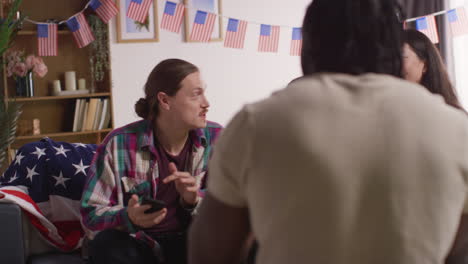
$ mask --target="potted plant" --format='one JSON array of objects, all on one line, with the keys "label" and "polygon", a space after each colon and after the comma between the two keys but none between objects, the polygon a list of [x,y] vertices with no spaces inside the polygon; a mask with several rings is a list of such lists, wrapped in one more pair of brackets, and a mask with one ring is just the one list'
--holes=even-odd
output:
[{"label": "potted plant", "polygon": [[108,29],[105,23],[98,17],[94,15],[90,15],[88,18],[88,22],[95,37],[95,41],[90,44],[89,55],[90,72],[91,80],[91,93],[96,92],[96,84],[103,81],[107,70],[109,69],[109,60],[108,37]]},{"label": "potted plant", "polygon": [[[14,142],[15,138],[17,121],[21,112],[21,106],[15,102],[5,100],[4,95],[6,87],[4,87],[0,93],[0,124],[2,124],[0,130],[0,165],[6,160],[7,147]],[[22,22],[23,18],[15,19],[14,17],[18,10],[22,0],[14,0],[9,10],[6,18],[2,19],[0,26],[0,58],[2,58],[2,62],[0,67],[4,67],[3,57],[5,52],[11,45],[11,43]]]}]

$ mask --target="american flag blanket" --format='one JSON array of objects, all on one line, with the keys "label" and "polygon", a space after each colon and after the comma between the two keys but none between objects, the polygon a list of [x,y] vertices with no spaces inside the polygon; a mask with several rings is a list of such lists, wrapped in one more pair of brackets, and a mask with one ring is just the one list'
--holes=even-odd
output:
[{"label": "american flag blanket", "polygon": [[31,223],[39,232],[48,243],[63,251],[71,251],[80,247],[84,234],[80,221],[80,200],[88,169],[98,145],[91,144],[56,142],[48,138],[44,138],[40,141],[26,144],[17,151],[15,158],[3,175],[0,176],[0,202],[15,203],[19,205]]}]

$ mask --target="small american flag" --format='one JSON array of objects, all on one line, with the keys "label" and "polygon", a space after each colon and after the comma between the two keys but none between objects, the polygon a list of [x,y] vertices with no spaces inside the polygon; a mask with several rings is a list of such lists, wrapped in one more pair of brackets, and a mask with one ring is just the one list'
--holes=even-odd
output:
[{"label": "small american flag", "polygon": [[292,33],[292,37],[290,51],[290,55],[295,56],[299,56],[301,55],[302,41],[302,35],[301,28],[293,28]]},{"label": "small american flag", "polygon": [[244,47],[244,43],[245,39],[247,26],[248,24],[246,21],[229,18],[224,44],[225,47],[241,49]]},{"label": "small american flag", "polygon": [[57,56],[57,24],[39,24],[37,25],[38,47],[38,55],[41,56]]},{"label": "small american flag", "polygon": [[175,33],[179,33],[180,31],[181,26],[184,12],[185,8],[183,4],[174,3],[169,1],[167,1],[165,7],[161,22],[161,28]]},{"label": "small american flag", "polygon": [[214,24],[217,16],[213,13],[198,10],[195,17],[190,38],[190,39],[195,41],[206,42],[210,41],[212,33],[214,28]]},{"label": "small american flag", "polygon": [[421,32],[425,34],[433,43],[437,43],[439,42],[439,38],[436,24],[434,16],[425,16],[427,17],[423,17],[416,20],[416,29]]},{"label": "small american flag", "polygon": [[118,10],[115,4],[112,0],[91,0],[90,5],[90,6],[97,14],[101,19],[101,20],[107,24],[109,20],[110,20],[115,16],[117,15],[118,11]]},{"label": "small american flag", "polygon": [[67,20],[66,24],[71,31],[76,42],[79,48],[82,48],[86,46],[90,43],[95,39],[87,22],[82,12],[81,12]]},{"label": "small american flag", "polygon": [[127,17],[139,22],[144,23],[148,14],[150,7],[153,2],[153,0],[131,0],[130,4],[127,11]]},{"label": "small american flag", "polygon": [[258,50],[260,52],[277,52],[278,50],[279,39],[280,31],[280,27],[276,26],[261,24],[259,41]]},{"label": "small american flag", "polygon": [[447,14],[452,34],[454,37],[466,34],[468,34],[468,21],[465,10],[462,6],[459,8],[450,10]]}]

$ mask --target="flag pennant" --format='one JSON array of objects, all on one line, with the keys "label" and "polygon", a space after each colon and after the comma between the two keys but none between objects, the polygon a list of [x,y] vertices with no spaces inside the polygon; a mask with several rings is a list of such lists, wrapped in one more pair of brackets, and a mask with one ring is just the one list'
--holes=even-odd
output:
[{"label": "flag pennant", "polygon": [[425,16],[427,17],[423,17],[416,20],[416,29],[421,32],[425,34],[433,43],[437,43],[439,42],[439,38],[436,24],[434,16]]},{"label": "flag pennant", "polygon": [[41,56],[57,56],[57,24],[39,24],[37,25],[38,47],[38,55]]},{"label": "flag pennant", "polygon": [[69,19],[66,23],[68,27],[72,33],[76,43],[80,49],[86,46],[90,43],[95,39],[87,22],[82,12],[80,12],[74,16]]},{"label": "flag pennant", "polygon": [[148,15],[149,9],[151,5],[153,2],[153,0],[131,0],[127,11],[127,17],[131,18],[132,19],[141,23],[144,23]]},{"label": "flag pennant", "polygon": [[185,8],[183,4],[176,3],[168,1],[166,3],[161,22],[161,28],[175,33],[179,33],[180,31],[181,26],[183,18]]},{"label": "flag pennant", "polygon": [[115,4],[112,0],[91,0],[90,5],[91,8],[93,9],[103,22],[107,24],[111,19],[117,15],[118,11],[118,10]]},{"label": "flag pennant", "polygon": [[459,8],[450,10],[447,14],[448,19],[451,30],[452,36],[455,37],[466,34],[468,34],[468,21],[465,10],[462,6]]},{"label": "flag pennant", "polygon": [[192,28],[191,34],[190,35],[190,39],[196,41],[205,42],[209,42],[214,28],[214,24],[217,16],[213,13],[198,10],[195,16],[194,22]]},{"label": "flag pennant", "polygon": [[278,50],[279,38],[280,32],[280,28],[279,26],[275,26],[263,24],[261,24],[260,29],[260,33],[258,49],[259,52],[277,52]]},{"label": "flag pennant", "polygon": [[247,21],[239,20],[230,18],[228,22],[224,44],[225,47],[241,49],[244,47],[244,43],[246,34],[247,25],[248,25]]},{"label": "flag pennant", "polygon": [[299,56],[301,55],[302,41],[302,29],[300,28],[293,28],[292,33],[292,37],[290,51],[290,55],[295,56]]}]

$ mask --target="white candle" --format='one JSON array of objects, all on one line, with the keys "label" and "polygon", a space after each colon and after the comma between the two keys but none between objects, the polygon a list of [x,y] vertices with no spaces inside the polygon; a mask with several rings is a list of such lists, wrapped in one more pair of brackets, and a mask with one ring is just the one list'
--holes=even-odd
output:
[{"label": "white candle", "polygon": [[73,71],[67,71],[69,72],[65,72],[65,89],[69,91],[73,91],[76,90],[76,73]]},{"label": "white candle", "polygon": [[86,90],[86,80],[84,78],[80,78],[78,81],[78,89],[81,90]]},{"label": "white candle", "polygon": [[61,85],[60,80],[54,80],[53,83],[53,94],[56,95],[60,93],[61,91]]}]

